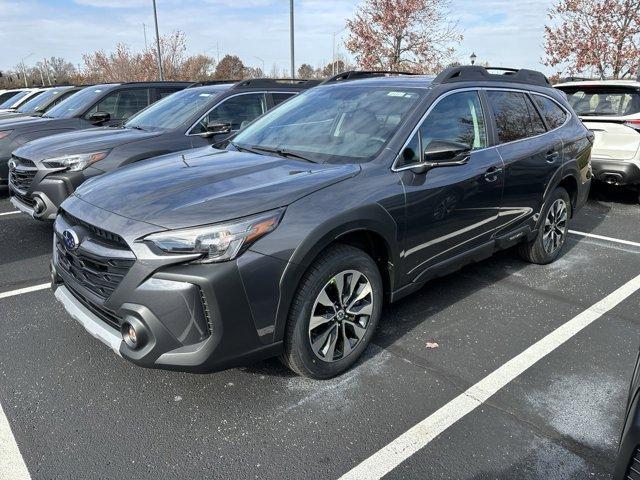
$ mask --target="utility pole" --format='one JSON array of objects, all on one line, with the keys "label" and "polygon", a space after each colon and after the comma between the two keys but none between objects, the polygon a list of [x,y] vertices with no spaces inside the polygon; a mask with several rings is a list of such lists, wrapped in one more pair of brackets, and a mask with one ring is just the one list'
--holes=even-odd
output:
[{"label": "utility pole", "polygon": [[295,79],[296,75],[295,68],[295,63],[294,40],[294,0],[290,0],[290,38],[291,60],[291,78]]},{"label": "utility pole", "polygon": [[40,67],[38,67],[39,73],[40,71],[41,79],[41,83],[44,88],[45,85],[44,76],[42,70],[42,68]]},{"label": "utility pole", "polygon": [[156,37],[157,56],[158,66],[159,80],[162,81],[164,80],[160,44],[158,24],[156,4],[156,0],[152,0],[153,2],[153,7],[155,27]]},{"label": "utility pole", "polygon": [[146,24],[144,23],[142,23],[143,27],[143,31],[145,47],[145,51],[148,50],[148,45],[146,31]]}]

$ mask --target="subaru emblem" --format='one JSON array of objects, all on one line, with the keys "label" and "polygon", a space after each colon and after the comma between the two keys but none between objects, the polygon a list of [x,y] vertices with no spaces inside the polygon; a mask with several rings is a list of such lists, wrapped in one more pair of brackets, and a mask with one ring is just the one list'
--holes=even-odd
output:
[{"label": "subaru emblem", "polygon": [[16,161],[12,159],[8,162],[8,166],[10,170],[15,170],[17,166]]},{"label": "subaru emblem", "polygon": [[72,251],[77,249],[80,243],[79,237],[75,231],[71,229],[68,229],[63,231],[62,237],[65,247],[68,251]]}]

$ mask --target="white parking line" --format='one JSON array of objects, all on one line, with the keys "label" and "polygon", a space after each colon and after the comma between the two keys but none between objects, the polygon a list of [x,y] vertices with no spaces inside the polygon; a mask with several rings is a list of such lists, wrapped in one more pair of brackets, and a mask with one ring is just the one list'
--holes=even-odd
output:
[{"label": "white parking line", "polygon": [[610,242],[633,246],[640,247],[640,243],[626,240],[620,239],[594,234],[578,231],[573,230],[569,230],[569,233],[576,235],[591,238],[608,241]]},{"label": "white parking line", "polygon": [[553,351],[640,289],[640,275],[639,275],[549,334],[509,361],[400,436],[342,476],[340,480],[371,479],[380,479],[428,444],[451,426],[481,405],[501,389],[544,357]]},{"label": "white parking line", "polygon": [[18,211],[12,211],[10,212],[6,212],[0,213],[0,216],[14,215],[15,214],[22,213]]},{"label": "white parking line", "polygon": [[20,453],[9,424],[1,405],[0,406],[0,480],[30,480],[30,476],[25,463]]},{"label": "white parking line", "polygon": [[25,287],[23,288],[5,292],[0,292],[0,299],[2,299],[31,292],[42,290],[49,288],[52,285],[49,283],[44,283],[46,284],[41,284],[29,287]]}]

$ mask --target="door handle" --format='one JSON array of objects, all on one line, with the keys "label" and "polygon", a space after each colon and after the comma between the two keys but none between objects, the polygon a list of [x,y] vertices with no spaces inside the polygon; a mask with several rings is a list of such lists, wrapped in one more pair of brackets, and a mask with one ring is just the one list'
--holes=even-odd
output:
[{"label": "door handle", "polygon": [[557,160],[559,156],[559,152],[557,151],[549,151],[548,153],[547,151],[545,158],[548,163],[553,163]]},{"label": "door handle", "polygon": [[497,180],[498,179],[498,175],[502,172],[503,168],[492,166],[494,167],[490,167],[484,174],[484,177],[487,182],[493,182]]}]

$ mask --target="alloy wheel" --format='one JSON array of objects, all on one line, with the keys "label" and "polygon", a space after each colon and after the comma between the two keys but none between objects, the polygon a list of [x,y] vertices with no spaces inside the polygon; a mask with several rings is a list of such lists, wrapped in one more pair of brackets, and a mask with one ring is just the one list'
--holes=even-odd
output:
[{"label": "alloy wheel", "polygon": [[350,355],[364,337],[369,326],[374,305],[373,290],[369,279],[363,274],[355,270],[346,270],[336,275],[326,283],[315,300],[311,313],[308,330],[308,334],[311,347],[317,357],[326,362],[334,362],[342,359]]},{"label": "alloy wheel", "polygon": [[564,199],[557,199],[550,208],[545,219],[543,237],[543,247],[548,254],[553,254],[563,245],[567,230],[568,210],[567,205]]}]

